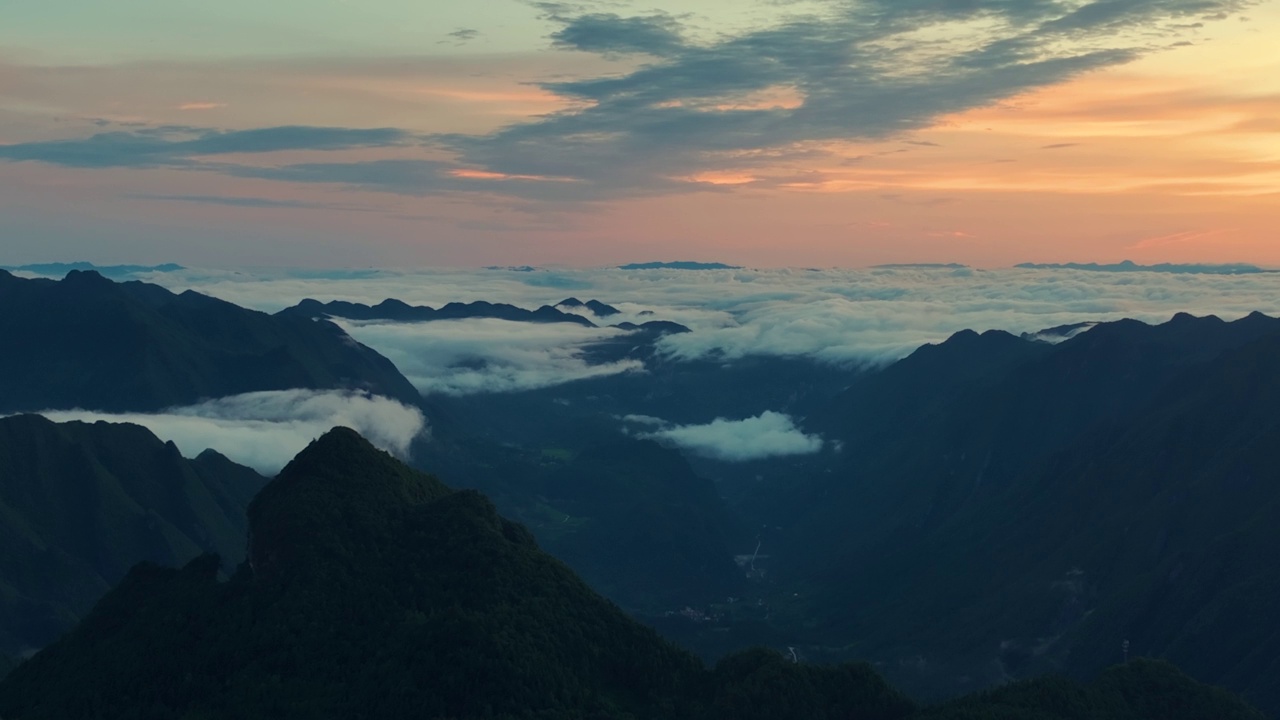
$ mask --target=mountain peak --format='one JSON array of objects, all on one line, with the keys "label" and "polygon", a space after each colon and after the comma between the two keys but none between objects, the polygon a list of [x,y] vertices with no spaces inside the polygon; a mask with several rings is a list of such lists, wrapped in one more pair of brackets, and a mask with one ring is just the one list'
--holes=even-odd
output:
[{"label": "mountain peak", "polygon": [[335,552],[345,555],[370,536],[368,531],[408,508],[448,494],[452,491],[432,477],[412,469],[377,448],[352,429],[337,426],[309,444],[256,496],[248,511],[250,525],[249,558],[255,573],[268,575]]},{"label": "mountain peak", "polygon": [[104,276],[95,270],[72,270],[67,273],[62,282],[66,287],[87,289],[91,288],[96,289],[101,289],[110,287],[114,288],[115,283]]}]

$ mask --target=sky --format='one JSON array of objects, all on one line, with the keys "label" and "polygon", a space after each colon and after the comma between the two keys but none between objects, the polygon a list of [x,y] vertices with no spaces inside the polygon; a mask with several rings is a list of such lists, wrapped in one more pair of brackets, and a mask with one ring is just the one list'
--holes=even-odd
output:
[{"label": "sky", "polygon": [[0,0],[0,264],[79,260],[203,266],[452,267],[522,264],[589,267],[648,260],[712,260],[757,267],[863,267],[880,263],[949,262],[996,268],[1020,262],[1248,262],[1280,268],[1280,50],[1280,0],[684,0],[678,3],[389,0],[227,0],[211,3],[189,0]]}]

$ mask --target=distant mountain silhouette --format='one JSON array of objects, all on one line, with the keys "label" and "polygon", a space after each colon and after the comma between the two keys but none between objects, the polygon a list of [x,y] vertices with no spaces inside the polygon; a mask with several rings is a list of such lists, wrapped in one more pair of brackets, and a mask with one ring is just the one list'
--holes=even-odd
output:
[{"label": "distant mountain silhouette", "polygon": [[183,266],[171,263],[151,266],[139,265],[109,265],[103,266],[81,261],[74,262],[41,263],[16,266],[7,266],[0,269],[11,271],[25,271],[41,275],[61,277],[72,271],[93,271],[109,278],[125,278],[142,273],[159,272],[177,272],[185,269]]},{"label": "distant mountain silhouette", "polygon": [[352,340],[335,325],[297,317],[270,316],[191,291],[175,294],[159,286],[138,282],[115,283],[92,271],[71,271],[64,280],[23,279],[0,270],[0,331],[12,350],[0,354],[0,413],[75,407],[107,411],[151,411],[210,398],[261,390],[355,388],[415,403],[421,399],[415,389],[386,358]]},{"label": "distant mountain silhouette", "polygon": [[193,459],[184,459],[172,444],[162,442],[141,426],[103,423],[54,423],[34,414],[0,418],[0,547],[0,656],[46,645],[63,633],[136,563],[145,560],[166,564],[181,564],[205,552],[219,552],[233,567],[243,556],[246,506],[266,479],[210,450]]},{"label": "distant mountain silhouette", "polygon": [[584,308],[590,311],[598,317],[607,317],[621,313],[617,308],[594,299],[584,302],[575,297],[570,297],[556,304],[557,308],[563,307],[570,308]]},{"label": "distant mountain silhouette", "polygon": [[669,262],[648,262],[627,264],[618,266],[622,270],[674,269],[681,270],[704,270],[727,269],[741,269],[741,266],[730,265],[717,262],[671,261]]},{"label": "distant mountain silhouette", "polygon": [[890,688],[865,663],[823,667],[792,663],[774,651],[756,649],[725,658],[709,671],[593,593],[564,566],[540,551],[526,529],[499,516],[482,494],[451,490],[378,451],[349,429],[335,429],[304,450],[253,501],[250,511],[250,558],[228,582],[218,582],[216,556],[202,556],[178,570],[140,564],[69,635],[16,668],[0,684],[0,715],[14,719],[254,717],[659,718],[674,720],[874,720],[1011,718],[1141,720],[1255,720],[1259,715],[1225,693],[1196,684],[1165,664],[1141,661],[1111,670],[1087,687],[1056,678],[1035,681],[923,711]]},{"label": "distant mountain silhouette", "polygon": [[[374,306],[342,301],[321,302],[313,299],[307,299],[278,313],[277,317],[300,317],[313,319],[340,318],[354,320],[382,320],[396,322],[425,322],[443,320],[490,318],[518,322],[543,323],[570,323],[588,327],[600,327],[596,323],[581,315],[563,311],[558,308],[587,308],[599,319],[619,314],[619,310],[596,300],[583,301],[569,297],[554,307],[544,305],[533,311],[507,304],[478,301],[467,303],[450,303],[438,309],[427,306],[412,306],[395,299],[388,299]],[[587,359],[593,362],[612,362],[630,355],[631,349],[641,345],[647,346],[664,334],[690,332],[689,327],[670,321],[648,321],[640,324],[624,322],[608,326],[630,331],[629,335],[616,340],[606,340],[586,346]]]},{"label": "distant mountain silhouette", "polygon": [[342,301],[321,302],[313,299],[306,299],[296,305],[279,312],[277,316],[297,316],[309,318],[335,317],[356,320],[384,320],[402,322],[419,322],[479,318],[491,318],[522,322],[545,323],[570,323],[591,327],[596,327],[589,319],[545,305],[535,310],[527,310],[513,305],[480,301],[468,303],[450,303],[438,309],[427,306],[413,306],[396,299],[388,299],[374,306]]},{"label": "distant mountain silhouette", "polygon": [[1172,264],[1166,263],[1150,265],[1141,265],[1128,260],[1112,264],[1082,263],[1043,264],[1031,263],[1021,263],[1014,267],[1028,269],[1063,269],[1102,272],[1155,272],[1181,274],[1204,274],[1227,275],[1254,274],[1273,272],[1253,265],[1240,263],[1220,264]]}]

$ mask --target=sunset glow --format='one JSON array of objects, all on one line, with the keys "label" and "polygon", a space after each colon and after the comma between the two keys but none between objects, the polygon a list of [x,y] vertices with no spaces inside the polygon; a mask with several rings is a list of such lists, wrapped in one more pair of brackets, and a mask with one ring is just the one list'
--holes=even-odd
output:
[{"label": "sunset glow", "polygon": [[[1280,58],[1272,40],[1280,29],[1280,2],[1221,2],[1197,16],[1152,0],[1134,18],[1060,31],[1075,15],[1035,17],[992,9],[968,16],[896,16],[880,35],[860,35],[874,3],[735,4],[705,0],[680,17],[646,5],[572,14],[501,1],[477,10],[389,0],[348,7],[338,2],[303,14],[301,3],[207,17],[209,33],[184,48],[160,37],[202,19],[176,9],[141,26],[99,33],[87,24],[63,24],[66,14],[24,9],[0,33],[0,222],[10,263],[50,260],[228,262],[233,256],[264,264],[605,264],[673,256],[765,266],[844,265],[936,259],[988,266],[1048,260],[1251,262],[1280,267]],[[260,37],[297,19],[281,53]],[[434,30],[408,30],[411,23],[430,18]]]}]

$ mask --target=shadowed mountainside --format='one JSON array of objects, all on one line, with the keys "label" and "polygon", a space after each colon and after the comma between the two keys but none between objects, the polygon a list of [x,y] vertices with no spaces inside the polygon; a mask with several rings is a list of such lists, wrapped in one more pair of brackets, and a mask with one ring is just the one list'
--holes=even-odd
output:
[{"label": "shadowed mountainside", "polygon": [[421,401],[416,390],[385,357],[356,342],[331,323],[267,315],[191,291],[175,294],[159,286],[134,281],[117,284],[92,271],[71,271],[64,280],[22,279],[0,270],[0,335],[21,351],[0,353],[0,412],[36,411],[46,409],[81,408],[105,411],[152,411],[212,398],[263,390],[355,388],[413,403]]},{"label": "shadowed mountainside", "polygon": [[771,517],[789,529],[776,539],[778,586],[798,589],[806,599],[772,619],[795,639],[826,645],[848,642],[843,652],[894,664],[890,677],[917,692],[947,694],[1057,669],[1085,677],[1121,658],[1121,642],[1129,639],[1136,654],[1169,657],[1199,678],[1228,686],[1265,709],[1280,710],[1273,679],[1280,668],[1280,641],[1270,620],[1280,615],[1280,574],[1269,560],[1280,541],[1272,519],[1280,503],[1280,479],[1269,450],[1280,445],[1280,321],[1255,314],[1234,322],[1180,315],[1157,327],[1131,321],[1101,324],[1054,346],[998,332],[958,334],[939,346],[928,346],[881,372],[862,376],[824,412],[809,417],[807,427],[844,442],[844,466],[775,493]]},{"label": "shadowed mountainside", "polygon": [[178,565],[206,552],[219,552],[233,567],[243,556],[246,506],[266,480],[210,450],[193,459],[183,458],[172,443],[164,443],[141,426],[118,424],[53,423],[37,415],[0,418],[0,548],[0,655],[45,646],[68,629],[139,560]]}]

